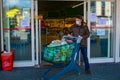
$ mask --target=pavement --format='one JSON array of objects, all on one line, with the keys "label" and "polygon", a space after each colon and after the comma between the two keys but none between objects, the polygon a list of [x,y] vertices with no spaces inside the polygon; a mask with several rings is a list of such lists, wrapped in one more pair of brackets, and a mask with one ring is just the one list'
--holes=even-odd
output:
[{"label": "pavement", "polygon": [[[85,74],[84,70],[84,66],[80,66],[81,72],[81,73],[79,76],[76,72],[72,71],[69,72],[57,78],[56,80],[120,80],[120,63],[104,63],[100,64],[90,64],[92,72],[92,74]],[[40,68],[30,67],[25,67],[13,68],[13,70],[11,71],[6,71],[0,70],[0,80],[41,80],[41,77],[40,77],[43,72],[48,68],[48,66],[44,66]],[[62,69],[64,68],[55,68],[55,69],[48,74],[48,75],[53,76],[54,76],[54,74],[58,72]],[[44,80],[46,80],[45,78]]]}]

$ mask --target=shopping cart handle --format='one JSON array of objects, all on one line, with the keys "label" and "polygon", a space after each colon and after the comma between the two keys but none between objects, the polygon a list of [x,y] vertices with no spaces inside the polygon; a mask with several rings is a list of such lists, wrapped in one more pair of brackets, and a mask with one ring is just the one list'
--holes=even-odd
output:
[{"label": "shopping cart handle", "polygon": [[64,38],[76,39],[79,37],[69,36],[64,36],[61,38],[65,39]]},{"label": "shopping cart handle", "polygon": [[82,39],[80,36],[76,37],[72,36],[63,36],[62,39],[67,39],[65,38],[72,39],[76,39],[76,43],[80,43]]}]

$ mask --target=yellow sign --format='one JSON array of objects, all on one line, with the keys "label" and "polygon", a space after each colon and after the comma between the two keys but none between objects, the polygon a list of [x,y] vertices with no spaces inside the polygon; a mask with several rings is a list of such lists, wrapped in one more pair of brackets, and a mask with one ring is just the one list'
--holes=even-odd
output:
[{"label": "yellow sign", "polygon": [[8,18],[15,18],[13,17],[17,14],[21,14],[20,13],[19,9],[14,9],[7,11],[6,14]]}]

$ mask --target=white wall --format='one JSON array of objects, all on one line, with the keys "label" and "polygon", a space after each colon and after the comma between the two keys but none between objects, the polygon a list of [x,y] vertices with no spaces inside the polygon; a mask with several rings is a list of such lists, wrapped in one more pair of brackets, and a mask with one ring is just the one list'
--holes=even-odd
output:
[{"label": "white wall", "polygon": [[116,38],[115,44],[116,42],[115,49],[115,62],[119,62],[120,60],[119,56],[120,54],[120,50],[119,52],[120,47],[119,49],[120,45],[119,47],[120,43],[120,0],[116,0],[116,36],[115,40]]}]

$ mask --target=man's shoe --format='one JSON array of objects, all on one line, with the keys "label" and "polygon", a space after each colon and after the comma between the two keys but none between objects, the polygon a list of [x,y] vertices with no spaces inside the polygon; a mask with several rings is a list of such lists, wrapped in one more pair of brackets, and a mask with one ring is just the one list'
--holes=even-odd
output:
[{"label": "man's shoe", "polygon": [[88,74],[92,74],[91,70],[85,70],[85,73]]}]

